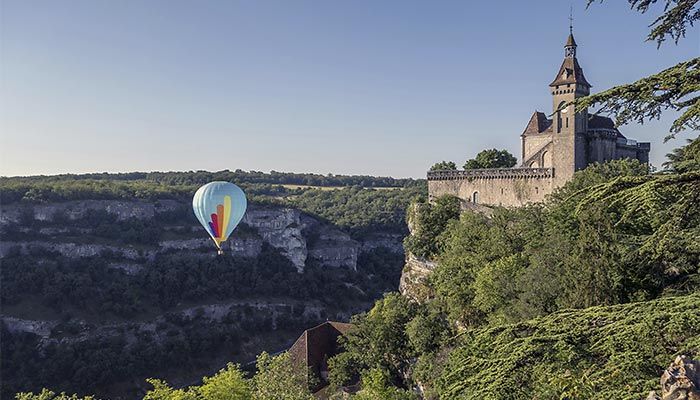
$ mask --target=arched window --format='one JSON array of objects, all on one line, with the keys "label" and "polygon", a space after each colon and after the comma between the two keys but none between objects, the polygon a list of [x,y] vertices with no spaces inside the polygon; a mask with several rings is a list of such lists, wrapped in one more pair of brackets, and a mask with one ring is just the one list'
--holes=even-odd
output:
[{"label": "arched window", "polygon": [[558,105],[557,110],[557,133],[560,133],[562,128],[562,113],[566,113],[567,110],[563,107],[567,104],[563,101]]},{"label": "arched window", "polygon": [[472,195],[472,202],[476,204],[480,203],[479,202],[479,195],[478,191],[474,191]]},{"label": "arched window", "polygon": [[552,165],[551,154],[549,151],[546,151],[542,153],[540,165],[544,168],[551,168]]}]

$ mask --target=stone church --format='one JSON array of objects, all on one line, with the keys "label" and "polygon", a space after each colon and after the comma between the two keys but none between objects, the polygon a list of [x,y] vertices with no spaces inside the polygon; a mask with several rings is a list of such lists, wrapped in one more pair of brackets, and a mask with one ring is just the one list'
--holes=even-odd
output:
[{"label": "stone church", "polygon": [[577,45],[571,31],[566,42],[564,60],[549,88],[552,96],[552,119],[542,112],[534,111],[521,136],[521,165],[515,168],[430,171],[427,175],[430,199],[449,193],[469,202],[492,205],[519,206],[529,203],[543,201],[548,194],[571,179],[575,171],[580,170],[593,163],[626,158],[637,159],[643,163],[647,163],[651,143],[639,143],[624,136],[616,127],[612,119],[583,111],[575,113],[572,105],[565,106],[576,98],[589,95],[591,85],[586,79],[576,56]]}]

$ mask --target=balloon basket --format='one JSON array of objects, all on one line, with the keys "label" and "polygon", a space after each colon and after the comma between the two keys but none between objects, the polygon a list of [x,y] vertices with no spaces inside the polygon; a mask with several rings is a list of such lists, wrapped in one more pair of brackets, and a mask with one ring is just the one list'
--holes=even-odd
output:
[{"label": "balloon basket", "polygon": [[223,256],[224,252],[222,249],[218,249],[217,251],[217,255],[221,256],[222,254]]}]

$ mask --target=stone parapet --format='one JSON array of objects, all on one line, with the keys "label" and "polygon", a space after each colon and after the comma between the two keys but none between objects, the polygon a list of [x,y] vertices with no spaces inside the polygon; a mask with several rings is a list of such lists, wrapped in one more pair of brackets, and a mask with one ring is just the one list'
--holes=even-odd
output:
[{"label": "stone parapet", "polygon": [[495,169],[454,170],[449,170],[429,171],[427,174],[427,181],[456,180],[491,179],[535,178],[549,178],[554,176],[554,168],[497,168]]}]

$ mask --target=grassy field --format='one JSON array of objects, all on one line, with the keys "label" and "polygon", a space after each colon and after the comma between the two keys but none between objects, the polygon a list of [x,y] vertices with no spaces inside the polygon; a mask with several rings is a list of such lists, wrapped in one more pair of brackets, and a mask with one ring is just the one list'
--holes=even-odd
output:
[{"label": "grassy field", "polygon": [[[350,186],[320,186],[302,185],[286,184],[282,184],[278,186],[281,186],[285,188],[290,190],[299,189],[317,189],[326,191],[333,190],[348,188]],[[389,190],[403,190],[403,187],[365,187],[364,189]]]}]

